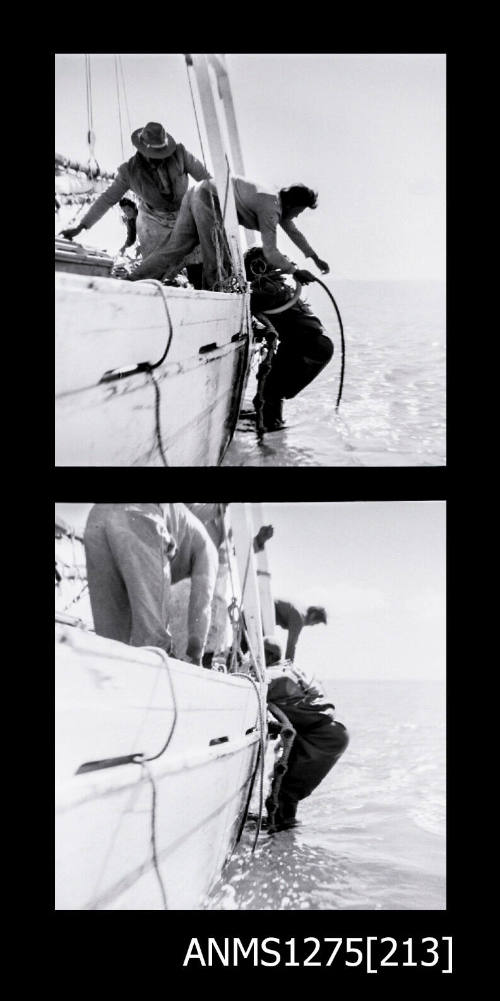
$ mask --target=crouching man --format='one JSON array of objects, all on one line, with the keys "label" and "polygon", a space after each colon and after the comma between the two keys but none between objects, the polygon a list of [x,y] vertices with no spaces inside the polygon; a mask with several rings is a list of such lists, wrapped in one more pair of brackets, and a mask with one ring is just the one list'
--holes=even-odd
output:
[{"label": "crouching man", "polygon": [[277,709],[276,716],[282,720],[283,713],[296,732],[287,761],[287,768],[279,784],[274,781],[271,794],[266,801],[269,829],[282,830],[297,826],[296,814],[298,803],[313,791],[325,777],[346,749],[349,739],[345,726],[334,718],[334,705],[328,699],[315,679],[308,677],[287,661],[282,661],[281,647],[274,639],[266,638],[264,643],[267,671],[268,688],[267,699],[270,710]]}]

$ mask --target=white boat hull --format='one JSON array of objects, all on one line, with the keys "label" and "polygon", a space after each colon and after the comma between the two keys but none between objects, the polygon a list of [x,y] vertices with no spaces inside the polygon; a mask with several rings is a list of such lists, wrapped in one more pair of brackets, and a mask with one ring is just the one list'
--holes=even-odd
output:
[{"label": "white boat hull", "polygon": [[[62,466],[95,466],[216,465],[221,461],[234,431],[247,374],[250,333],[248,295],[210,292],[163,286],[146,282],[128,283],[116,279],[57,273],[56,284],[56,464]],[[170,329],[167,310],[172,324],[172,337],[166,359],[150,374],[146,372],[122,376],[114,381],[99,383],[105,372],[160,360],[169,341]]]},{"label": "white boat hull", "polygon": [[[220,674],[167,658],[153,648],[135,648],[101,638],[73,626],[56,625],[56,778],[56,909],[69,910],[164,909],[160,877],[169,909],[199,909],[234,847],[241,829],[257,762],[259,735],[258,696],[252,684],[245,679]],[[140,754],[153,759],[145,766],[133,762],[121,764],[115,760]],[[154,854],[152,848],[153,828],[156,842]],[[162,751],[171,731],[167,749]]]}]

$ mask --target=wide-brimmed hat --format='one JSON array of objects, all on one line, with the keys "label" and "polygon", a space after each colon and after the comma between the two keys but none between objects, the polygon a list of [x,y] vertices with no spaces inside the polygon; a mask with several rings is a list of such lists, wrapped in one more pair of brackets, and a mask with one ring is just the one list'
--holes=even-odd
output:
[{"label": "wide-brimmed hat", "polygon": [[177,145],[173,137],[168,134],[160,123],[150,122],[147,125],[134,131],[131,136],[131,140],[134,146],[145,156],[153,158],[165,158],[170,156],[175,150]]}]

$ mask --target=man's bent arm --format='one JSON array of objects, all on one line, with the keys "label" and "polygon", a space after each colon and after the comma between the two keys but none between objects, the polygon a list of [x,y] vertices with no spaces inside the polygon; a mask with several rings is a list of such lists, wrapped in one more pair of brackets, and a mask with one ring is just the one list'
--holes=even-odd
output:
[{"label": "man's bent arm", "polygon": [[119,168],[117,176],[110,186],[98,197],[81,221],[80,225],[86,229],[90,229],[113,205],[117,204],[130,187],[129,181],[128,170],[125,163]]},{"label": "man's bent arm", "polygon": [[211,175],[203,164],[183,146],[184,158],[184,163],[186,171],[194,180],[199,181],[207,179],[211,179]]},{"label": "man's bent arm", "polygon": [[277,213],[271,212],[262,212],[258,214],[259,227],[262,239],[262,245],[264,256],[269,264],[285,273],[292,273],[296,270],[296,266],[285,255],[281,254],[277,248],[277,226],[279,219]]},{"label": "man's bent arm", "polygon": [[300,231],[292,220],[283,220],[279,222],[281,227],[292,241],[304,254],[307,259],[309,257],[314,259],[317,255],[305,237]]}]

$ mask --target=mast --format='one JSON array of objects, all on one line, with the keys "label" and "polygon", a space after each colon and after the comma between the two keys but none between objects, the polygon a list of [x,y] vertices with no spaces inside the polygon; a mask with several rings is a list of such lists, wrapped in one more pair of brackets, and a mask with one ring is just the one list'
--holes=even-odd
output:
[{"label": "mast", "polygon": [[[237,175],[245,176],[245,172],[243,156],[230,82],[227,67],[225,54],[213,54],[208,56],[209,63],[215,71],[219,95],[223,104],[233,166]],[[248,247],[255,245],[257,241],[254,230],[245,229],[245,234]]]},{"label": "mast", "polygon": [[253,545],[255,533],[249,504],[234,503],[230,505],[230,517],[242,596],[242,606],[245,618],[245,622],[251,646],[261,677],[265,678],[265,663],[262,624],[262,616]]},{"label": "mast", "polygon": [[226,96],[221,106],[226,118],[233,162],[238,170],[244,166],[230,90],[227,72],[219,57],[209,57],[205,54],[188,54],[186,59],[194,68],[213,167],[214,178],[224,219],[224,226],[228,240],[234,270],[244,278],[245,272],[240,240],[239,226],[231,181],[232,173],[221,130],[209,68],[210,65],[214,71],[219,93]]},{"label": "mast", "polygon": [[[276,626],[274,602],[272,597],[271,580],[267,551],[265,547],[255,555],[256,568],[264,634],[268,636],[274,635]],[[255,534],[257,534],[262,526],[268,523],[262,503],[255,503],[251,505]]]}]

